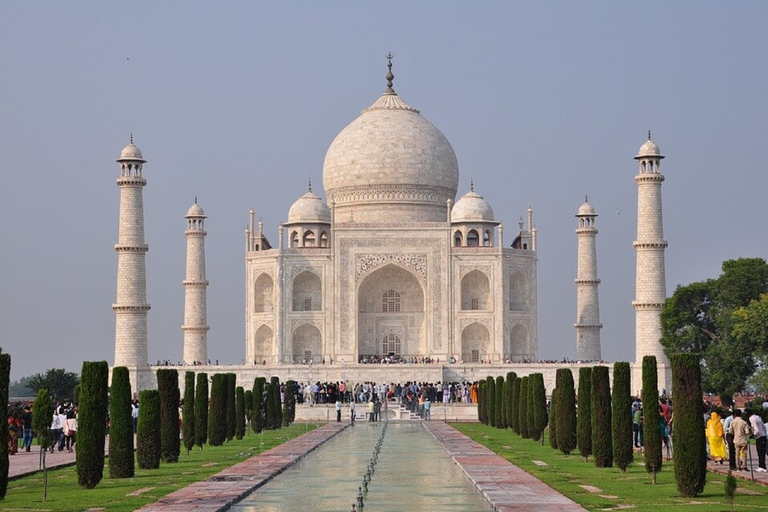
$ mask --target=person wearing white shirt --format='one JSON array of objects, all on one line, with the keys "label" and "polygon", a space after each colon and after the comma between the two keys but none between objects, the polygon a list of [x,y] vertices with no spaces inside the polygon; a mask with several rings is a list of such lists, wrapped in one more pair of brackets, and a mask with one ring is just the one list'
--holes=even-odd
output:
[{"label": "person wearing white shirt", "polygon": [[766,455],[766,426],[762,419],[757,413],[748,410],[748,413],[750,413],[749,420],[753,435],[755,439],[755,443],[757,452],[758,464],[757,472],[767,472],[765,459]]}]

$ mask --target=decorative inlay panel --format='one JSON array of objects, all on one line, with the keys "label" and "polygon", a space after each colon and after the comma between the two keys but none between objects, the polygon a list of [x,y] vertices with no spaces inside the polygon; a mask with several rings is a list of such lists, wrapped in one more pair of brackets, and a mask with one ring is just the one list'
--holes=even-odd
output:
[{"label": "decorative inlay panel", "polygon": [[460,277],[462,278],[468,273],[475,270],[479,271],[483,273],[490,279],[491,277],[492,267],[483,265],[470,265],[464,266],[463,264],[460,268]]},{"label": "decorative inlay panel", "polygon": [[490,333],[492,340],[493,338],[494,329],[493,324],[493,318],[473,318],[460,318],[459,324],[461,333],[465,328],[473,323],[478,323],[486,327]]},{"label": "decorative inlay panel", "polygon": [[357,282],[371,271],[389,262],[394,262],[405,266],[412,269],[420,276],[422,281],[427,281],[427,254],[356,254],[355,277]]}]

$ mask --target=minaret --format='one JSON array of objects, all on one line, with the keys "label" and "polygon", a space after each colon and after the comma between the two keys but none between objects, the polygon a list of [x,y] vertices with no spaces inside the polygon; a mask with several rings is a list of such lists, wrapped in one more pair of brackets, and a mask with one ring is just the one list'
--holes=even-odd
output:
[{"label": "minaret", "polygon": [[[636,297],[632,304],[636,311],[636,363],[640,364],[645,355],[654,355],[660,365],[668,363],[661,342],[661,331],[660,316],[666,297],[665,272],[665,250],[668,244],[664,239],[663,232],[661,187],[664,177],[660,172],[660,163],[663,158],[658,147],[652,140],[649,131],[648,140],[640,147],[637,157],[639,171],[635,179],[638,186],[638,205],[637,238],[633,245],[636,251]],[[661,378],[659,384],[662,388]]]},{"label": "minaret", "polygon": [[186,216],[187,222],[187,228],[185,232],[187,239],[186,276],[183,282],[185,294],[184,324],[181,329],[184,335],[183,360],[185,364],[205,364],[207,360],[207,333],[210,328],[207,324],[207,312],[206,289],[208,285],[205,273],[205,260],[204,239],[207,233],[204,229],[205,214],[195,198],[195,202],[189,209]]},{"label": "minaret", "polygon": [[120,177],[117,181],[120,191],[119,229],[118,242],[114,247],[118,255],[117,289],[116,302],[112,305],[116,315],[115,348],[114,365],[128,367],[134,394],[152,385],[148,364],[147,325],[147,314],[150,309],[146,296],[146,274],[145,257],[148,247],[144,239],[143,188],[147,182],[142,176],[143,165],[146,161],[138,147],[134,145],[132,134],[131,141],[122,151],[117,161],[120,165]]},{"label": "minaret", "polygon": [[597,215],[591,204],[585,198],[585,203],[580,207],[577,214],[578,224],[576,231],[578,238],[577,277],[575,281],[577,289],[577,318],[575,326],[576,334],[577,359],[581,361],[600,361],[601,357],[600,331],[602,327],[599,317],[598,287],[600,280],[597,275],[596,238],[598,231],[595,226],[595,219]]}]

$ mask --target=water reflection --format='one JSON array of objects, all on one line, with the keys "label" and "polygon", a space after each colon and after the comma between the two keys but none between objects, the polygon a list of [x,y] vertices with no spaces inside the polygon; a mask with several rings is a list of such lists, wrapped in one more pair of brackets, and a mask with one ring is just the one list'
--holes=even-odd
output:
[{"label": "water reflection", "polygon": [[[433,437],[418,423],[389,423],[365,500],[365,511],[448,511],[464,512],[491,511],[491,507]],[[295,511],[307,512],[322,511],[347,512],[351,510],[384,424],[359,423],[354,428],[350,427],[242,501],[231,508],[238,511],[280,512]]]}]

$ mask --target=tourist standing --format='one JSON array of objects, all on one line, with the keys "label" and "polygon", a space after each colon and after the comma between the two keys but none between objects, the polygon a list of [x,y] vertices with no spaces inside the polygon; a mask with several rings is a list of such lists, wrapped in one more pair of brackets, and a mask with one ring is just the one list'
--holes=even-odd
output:
[{"label": "tourist standing", "polygon": [[706,430],[706,435],[708,439],[710,448],[710,456],[712,461],[717,463],[722,464],[726,457],[726,446],[724,440],[724,430],[718,412],[712,412],[711,416],[707,423]]},{"label": "tourist standing", "polygon": [[728,417],[725,419],[724,426],[725,437],[728,449],[729,455],[729,470],[737,470],[736,461],[736,451],[733,439],[734,437],[731,428],[731,424],[734,418],[734,414],[732,410]]},{"label": "tourist standing", "polygon": [[356,414],[355,403],[354,399],[350,401],[350,415],[351,425],[354,426],[355,422]]},{"label": "tourist standing", "polygon": [[337,422],[341,422],[341,412],[342,408],[341,401],[337,398],[335,405],[337,420]]},{"label": "tourist standing", "polygon": [[734,438],[734,444],[736,449],[737,461],[737,470],[744,470],[748,469],[747,462],[747,447],[749,436],[751,432],[750,425],[742,418],[740,409],[734,409],[734,418],[731,424],[731,428]]},{"label": "tourist standing", "polygon": [[65,436],[65,443],[67,451],[71,453],[73,450],[76,440],[76,433],[78,428],[76,415],[74,410],[70,410],[67,414],[67,418],[65,421],[63,429],[63,436]]},{"label": "tourist standing", "polygon": [[32,425],[32,415],[31,408],[28,404],[24,410],[22,417],[22,430],[23,428],[22,436],[22,447],[25,451],[29,452],[31,448],[33,436]]},{"label": "tourist standing", "polygon": [[756,471],[761,472],[767,472],[765,459],[766,455],[766,427],[761,417],[753,411],[747,410],[747,413],[750,414],[749,419],[751,429],[755,440],[758,462],[758,467]]}]

